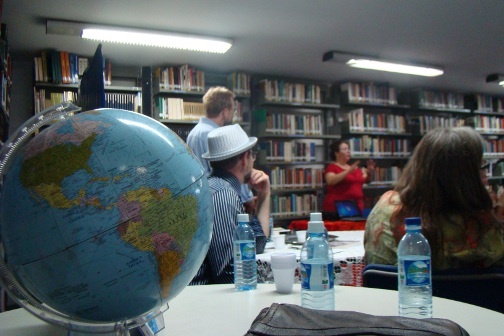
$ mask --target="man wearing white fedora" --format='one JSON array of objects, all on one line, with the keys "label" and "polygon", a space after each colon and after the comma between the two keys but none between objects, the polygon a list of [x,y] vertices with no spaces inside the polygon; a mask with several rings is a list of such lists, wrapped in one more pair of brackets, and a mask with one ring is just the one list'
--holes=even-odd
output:
[{"label": "man wearing white fedora", "polygon": [[256,236],[256,253],[263,253],[269,233],[270,199],[270,183],[268,175],[261,171],[253,168],[256,155],[252,148],[257,142],[257,137],[249,137],[238,124],[218,128],[208,133],[208,151],[201,156],[210,162],[212,169],[208,181],[212,196],[214,215],[214,224],[211,242],[207,255],[198,272],[191,283],[193,285],[207,284],[234,283],[233,264],[233,236],[237,223],[237,215],[246,212],[240,198],[240,186],[246,182],[256,191],[257,201],[256,215],[250,216],[250,224]]},{"label": "man wearing white fedora", "polygon": [[[201,163],[206,172],[207,176],[211,173],[211,167],[208,161],[202,158],[203,154],[208,151],[207,137],[210,132],[215,129],[232,123],[235,111],[235,96],[233,92],[227,88],[219,86],[209,88],[203,97],[203,105],[205,113],[205,117],[200,118],[199,122],[191,130],[187,138],[187,144]],[[251,214],[255,212],[255,200],[252,193],[245,183],[241,188],[241,199],[245,206],[248,213]]]}]

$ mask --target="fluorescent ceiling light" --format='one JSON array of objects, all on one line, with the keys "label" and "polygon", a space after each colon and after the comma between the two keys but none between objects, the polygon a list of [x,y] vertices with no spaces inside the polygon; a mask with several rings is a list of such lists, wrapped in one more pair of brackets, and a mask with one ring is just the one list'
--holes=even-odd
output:
[{"label": "fluorescent ceiling light", "polygon": [[445,72],[440,68],[423,65],[400,63],[378,59],[370,57],[335,51],[331,51],[323,54],[323,61],[329,61],[333,62],[344,63],[352,67],[374,70],[422,76],[433,77],[442,75]]},{"label": "fluorescent ceiling light", "polygon": [[371,60],[365,59],[350,59],[346,64],[352,67],[374,70],[408,74],[421,76],[432,77],[439,76],[443,74],[443,70],[418,66],[407,65],[403,64],[380,61]]},{"label": "fluorescent ceiling light", "polygon": [[496,73],[497,74],[492,74],[487,76],[486,81],[488,83],[499,83],[497,84],[504,87],[504,74],[500,74]]},{"label": "fluorescent ceiling light", "polygon": [[92,24],[52,20],[47,20],[47,34],[55,34],[76,35],[86,39],[90,39],[99,41],[156,47],[180,49],[195,51],[217,53],[225,53],[232,45],[232,40],[228,39],[216,38],[185,34],[127,28],[105,26],[101,26]]}]

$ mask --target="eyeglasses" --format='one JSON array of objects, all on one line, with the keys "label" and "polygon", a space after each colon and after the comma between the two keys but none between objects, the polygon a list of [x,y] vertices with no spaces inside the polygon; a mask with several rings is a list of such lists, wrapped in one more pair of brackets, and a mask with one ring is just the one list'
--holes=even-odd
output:
[{"label": "eyeglasses", "polygon": [[255,162],[257,155],[257,151],[251,150],[250,151],[250,155],[253,161],[254,160]]}]

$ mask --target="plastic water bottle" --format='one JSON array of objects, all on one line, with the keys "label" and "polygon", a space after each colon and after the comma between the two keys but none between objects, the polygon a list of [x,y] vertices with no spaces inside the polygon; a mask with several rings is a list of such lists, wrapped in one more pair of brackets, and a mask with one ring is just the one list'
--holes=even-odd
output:
[{"label": "plastic water bottle", "polygon": [[[312,222],[320,222],[323,224],[324,224],[323,220],[322,215],[322,213],[318,212],[314,212],[310,213],[310,219],[309,223]],[[329,235],[327,230],[324,225],[324,233],[327,240],[329,241]]]},{"label": "plastic water bottle", "polygon": [[236,290],[243,291],[256,289],[257,285],[257,276],[256,249],[255,236],[253,230],[249,224],[249,214],[238,214],[237,219],[238,223],[234,233],[233,249],[234,263],[234,281]]},{"label": "plastic water bottle", "polygon": [[432,294],[431,271],[431,252],[429,244],[426,238],[421,234],[421,219],[416,218],[406,218],[405,223],[406,229],[406,233],[399,243],[397,252],[398,260],[398,281],[399,303],[399,316],[419,318],[428,318],[432,317]]},{"label": "plastic water bottle", "polygon": [[310,221],[308,224],[307,239],[303,246],[301,253],[301,306],[308,308],[322,310],[334,310],[335,306],[334,299],[334,271],[332,250],[325,236],[325,228],[323,222],[319,221]]}]

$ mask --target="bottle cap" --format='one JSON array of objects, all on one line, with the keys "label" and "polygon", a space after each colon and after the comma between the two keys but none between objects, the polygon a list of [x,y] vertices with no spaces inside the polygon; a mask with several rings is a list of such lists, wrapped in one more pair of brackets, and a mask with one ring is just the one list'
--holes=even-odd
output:
[{"label": "bottle cap", "polygon": [[407,229],[417,230],[421,229],[421,219],[418,217],[411,217],[405,219],[405,225]]},{"label": "bottle cap", "polygon": [[238,214],[237,217],[237,221],[240,222],[247,222],[248,224],[249,220],[249,215],[247,214]]},{"label": "bottle cap", "polygon": [[324,233],[325,231],[325,227],[323,222],[321,221],[311,221],[309,222],[308,223],[308,231],[307,229],[308,234],[313,233]]},{"label": "bottle cap", "polygon": [[322,217],[322,213],[318,212],[313,212],[311,213],[310,214],[310,221],[323,221]]}]

